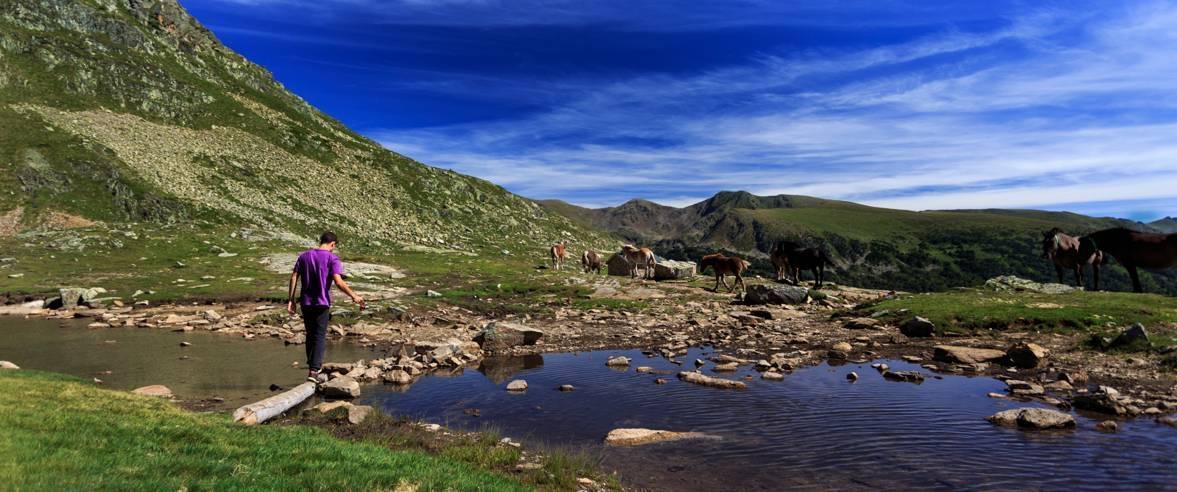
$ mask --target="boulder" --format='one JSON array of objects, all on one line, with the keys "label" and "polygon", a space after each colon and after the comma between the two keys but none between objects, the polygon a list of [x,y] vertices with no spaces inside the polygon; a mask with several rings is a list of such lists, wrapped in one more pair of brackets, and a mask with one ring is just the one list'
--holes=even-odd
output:
[{"label": "boulder", "polygon": [[655,264],[654,275],[655,280],[670,280],[689,279],[695,277],[697,272],[697,267],[696,263],[688,261],[663,260]]},{"label": "boulder", "polygon": [[348,406],[347,418],[348,422],[353,425],[361,423],[376,410],[371,406],[365,405],[354,405],[349,407]]},{"label": "boulder", "polygon": [[514,380],[507,384],[506,389],[507,391],[518,392],[526,391],[528,388],[528,383],[524,380],[518,379]]},{"label": "boulder", "polygon": [[1148,334],[1144,326],[1137,322],[1127,329],[1123,331],[1107,345],[1107,348],[1113,348],[1129,346],[1139,344],[1148,345],[1150,341]]},{"label": "boulder", "polygon": [[1049,350],[1041,346],[1034,343],[1028,343],[1022,342],[1009,347],[1006,352],[1006,357],[1014,367],[1027,369],[1039,367],[1044,364],[1049,354]]},{"label": "boulder", "polygon": [[910,337],[932,337],[935,333],[935,325],[929,319],[917,316],[910,319],[900,327],[900,332],[904,335]]},{"label": "boulder", "polygon": [[167,398],[171,398],[173,394],[171,390],[165,386],[161,385],[150,385],[148,386],[140,387],[133,390],[132,393],[139,395]]},{"label": "boulder", "polygon": [[9,361],[0,361],[0,370],[19,370],[20,367],[13,363]]},{"label": "boulder", "polygon": [[101,294],[106,293],[105,289],[99,287],[95,288],[59,288],[60,306],[56,306],[54,302],[55,307],[59,307],[62,309],[75,309],[80,305],[88,306]]},{"label": "boulder", "polygon": [[876,329],[880,327],[881,323],[878,319],[866,317],[862,317],[856,318],[844,322],[843,326],[848,329],[855,330],[872,329]]},{"label": "boulder", "polygon": [[340,376],[320,385],[319,389],[322,394],[329,398],[341,398],[350,399],[360,396],[361,392],[359,383],[352,378],[345,376]]},{"label": "boulder", "polygon": [[1000,276],[987,280],[984,286],[989,289],[1000,292],[1028,292],[1050,294],[1059,294],[1071,292],[1079,289],[1071,286],[1055,283],[1040,283],[1014,276]]},{"label": "boulder", "polygon": [[386,372],[381,376],[383,380],[388,383],[400,385],[410,384],[412,381],[412,376],[404,370],[397,369]]},{"label": "boulder", "polygon": [[517,346],[534,345],[545,334],[540,330],[517,323],[497,321],[488,324],[474,339],[483,350],[492,351],[503,351]]},{"label": "boulder", "polygon": [[1006,354],[1000,350],[980,348],[943,345],[938,345],[934,347],[933,360],[950,363],[973,364],[988,362],[1004,358]]},{"label": "boulder", "polygon": [[785,285],[756,284],[747,287],[744,299],[747,304],[804,304],[808,298],[808,289],[804,287]]},{"label": "boulder", "polygon": [[1071,403],[1075,408],[1085,410],[1114,415],[1126,415],[1131,413],[1127,405],[1120,402],[1118,393],[1100,388],[1102,389],[1085,395],[1081,394],[1074,397]]},{"label": "boulder", "polygon": [[1039,430],[1073,428],[1077,425],[1072,415],[1053,410],[1038,408],[1019,408],[999,412],[986,419],[996,425],[1011,426],[1027,429],[1035,429]]},{"label": "boulder", "polygon": [[677,440],[708,437],[707,435],[695,432],[680,432],[639,428],[620,428],[610,431],[604,440],[606,445],[619,446],[630,446]]}]

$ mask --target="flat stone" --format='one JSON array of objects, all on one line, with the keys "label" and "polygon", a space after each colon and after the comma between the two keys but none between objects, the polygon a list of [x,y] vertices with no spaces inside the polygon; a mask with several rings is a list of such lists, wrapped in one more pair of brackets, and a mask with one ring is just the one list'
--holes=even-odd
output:
[{"label": "flat stone", "polygon": [[353,406],[350,402],[342,401],[334,401],[332,402],[326,402],[320,403],[312,407],[311,410],[325,414],[339,408],[349,408]]},{"label": "flat stone", "polygon": [[1072,415],[1053,410],[1038,408],[1019,408],[999,412],[987,418],[987,420],[997,425],[1008,426],[1015,426],[1020,428],[1041,430],[1052,429],[1074,428],[1076,423]]},{"label": "flat stone", "polygon": [[632,360],[630,358],[622,356],[615,356],[608,358],[605,364],[607,366],[612,366],[616,367],[623,366],[628,366]]},{"label": "flat stone", "polygon": [[528,388],[528,383],[524,380],[518,379],[514,380],[507,384],[506,389],[507,391],[518,392],[526,391]]},{"label": "flat stone", "polygon": [[161,385],[151,385],[147,386],[141,387],[132,390],[132,393],[139,395],[167,398],[171,398],[173,394],[171,390],[165,386]]},{"label": "flat stone", "polygon": [[1010,391],[1013,394],[1023,396],[1036,396],[1044,394],[1044,388],[1040,385],[1027,381],[1010,379],[1006,381]]},{"label": "flat stone", "polygon": [[712,371],[717,372],[733,372],[738,370],[738,363],[734,362],[728,362],[715,365],[712,369]]},{"label": "flat stone", "polygon": [[969,364],[974,364],[993,361],[1001,359],[1005,357],[1005,352],[1000,350],[980,348],[943,345],[938,345],[934,347],[933,360],[950,363]]},{"label": "flat stone", "polygon": [[876,329],[880,327],[882,323],[878,319],[866,317],[862,317],[860,318],[855,318],[847,321],[842,325],[848,329],[855,330]]},{"label": "flat stone", "polygon": [[680,432],[639,428],[621,428],[610,431],[604,440],[605,444],[613,446],[631,446],[678,440],[703,438],[710,437],[705,434],[696,432]]},{"label": "flat stone", "polygon": [[766,380],[775,381],[780,381],[784,380],[784,375],[778,372],[770,371],[766,371],[761,374],[762,379]]},{"label": "flat stone", "polygon": [[635,369],[636,374],[637,373],[649,373],[653,372],[653,368],[649,366],[640,366]]},{"label": "flat stone", "polygon": [[688,372],[684,371],[678,373],[678,379],[695,384],[719,388],[736,389],[746,389],[747,385],[743,382],[708,376],[698,372]]},{"label": "flat stone", "polygon": [[353,405],[348,408],[348,412],[347,419],[350,424],[359,424],[368,418],[374,411],[374,407],[366,405]]}]

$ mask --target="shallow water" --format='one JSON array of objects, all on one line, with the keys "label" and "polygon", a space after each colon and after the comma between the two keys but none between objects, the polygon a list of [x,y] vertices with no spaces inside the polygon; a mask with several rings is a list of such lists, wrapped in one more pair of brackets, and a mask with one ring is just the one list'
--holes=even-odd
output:
[{"label": "shallow water", "polygon": [[[291,387],[306,378],[304,345],[287,346],[277,339],[257,339],[246,341],[239,337],[206,332],[174,332],[162,329],[126,328],[87,329],[83,321],[31,319],[0,316],[0,359],[14,362],[22,368],[64,373],[88,379],[98,377],[106,388],[126,390],[153,384],[168,386],[179,399],[190,400],[224,398],[224,402],[210,408],[232,408],[270,396],[270,384]],[[328,360],[347,361],[372,358],[375,352],[350,343],[331,343],[327,348]],[[192,346],[180,347],[182,341],[190,342]],[[299,368],[292,367],[293,362],[299,362]]]},{"label": "shallow water", "polygon": [[[1123,422],[1119,433],[1106,434],[1093,429],[1097,421],[1079,415],[1077,431],[1037,433],[997,427],[983,419],[997,411],[1031,404],[985,397],[988,392],[1003,392],[1005,385],[998,380],[948,375],[919,384],[885,381],[869,364],[825,365],[795,371],[780,382],[752,380],[747,391],[720,390],[679,382],[673,375],[637,374],[633,369],[642,364],[673,372],[683,369],[660,358],[648,358],[636,350],[536,356],[525,359],[488,360],[480,371],[468,370],[458,375],[425,377],[406,390],[375,386],[362,399],[382,406],[386,412],[471,429],[491,426],[516,439],[586,447],[601,453],[605,469],[619,470],[628,484],[662,490],[777,490],[783,487],[823,489],[873,489],[884,488],[993,490],[998,489],[1177,489],[1177,431],[1145,419]],[[633,448],[605,448],[599,444],[609,431],[620,426],[704,432],[720,439],[679,441]],[[633,366],[624,372],[603,366],[607,356],[620,354],[633,358]],[[503,389],[514,378],[526,379],[529,391],[513,395]],[[687,363],[710,352],[696,349],[681,359]],[[895,369],[920,369],[901,361],[885,361]],[[560,384],[575,384],[575,392],[558,392]],[[855,384],[844,379],[851,370],[861,375]],[[730,378],[756,373],[747,367]],[[657,376],[671,380],[666,385],[654,385]],[[479,409],[480,416],[469,415],[466,409]]]}]

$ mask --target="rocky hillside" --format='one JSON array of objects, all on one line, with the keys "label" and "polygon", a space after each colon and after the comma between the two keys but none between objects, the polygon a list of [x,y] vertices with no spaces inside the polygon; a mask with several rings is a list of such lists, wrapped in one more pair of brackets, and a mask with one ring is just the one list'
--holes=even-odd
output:
[{"label": "rocky hillside", "polygon": [[1166,217],[1149,223],[1149,226],[1165,233],[1177,233],[1177,218],[1171,217]]},{"label": "rocky hillside", "polygon": [[[982,284],[988,278],[1008,274],[1049,281],[1055,273],[1040,256],[1041,232],[1056,226],[1074,234],[1118,225],[1153,231],[1154,226],[1112,218],[1095,218],[1072,213],[1002,209],[913,212],[872,207],[849,202],[790,195],[764,197],[742,192],[722,192],[704,201],[682,208],[669,207],[642,200],[632,200],[616,207],[589,210],[558,201],[542,201],[544,206],[589,226],[613,231],[631,241],[653,245],[657,252],[671,258],[693,259],[720,248],[753,258],[756,270],[766,275],[771,269],[766,257],[776,240],[790,239],[825,247],[838,261],[837,281],[863,286],[923,291]],[[1177,294],[1177,274],[1171,272],[1147,277],[1152,289]],[[1127,289],[1126,274],[1116,266],[1108,275],[1109,285],[1116,289]]]},{"label": "rocky hillside", "polygon": [[605,238],[490,183],[425,165],[380,147],[290,93],[265,70],[228,49],[174,0],[7,0],[0,3],[0,191],[0,232],[12,233],[67,221],[197,223],[250,226],[305,235],[326,227],[376,243],[468,248],[543,244],[560,237],[590,242]]}]

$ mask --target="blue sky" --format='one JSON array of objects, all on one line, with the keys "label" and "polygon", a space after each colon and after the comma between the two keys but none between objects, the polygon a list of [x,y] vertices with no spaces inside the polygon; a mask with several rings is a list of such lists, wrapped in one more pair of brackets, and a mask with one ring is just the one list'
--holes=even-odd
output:
[{"label": "blue sky", "polygon": [[392,149],[426,163],[482,177],[531,198],[558,198],[586,206],[609,206],[638,196],[671,205],[687,205],[724,190],[811,195],[914,210],[960,208],[1040,208],[1150,220],[1177,212],[1177,4],[1157,2],[1073,2],[997,1],[976,2],[831,1],[449,0],[182,0],[183,4],[229,46],[272,71],[280,81],[318,107]]}]

